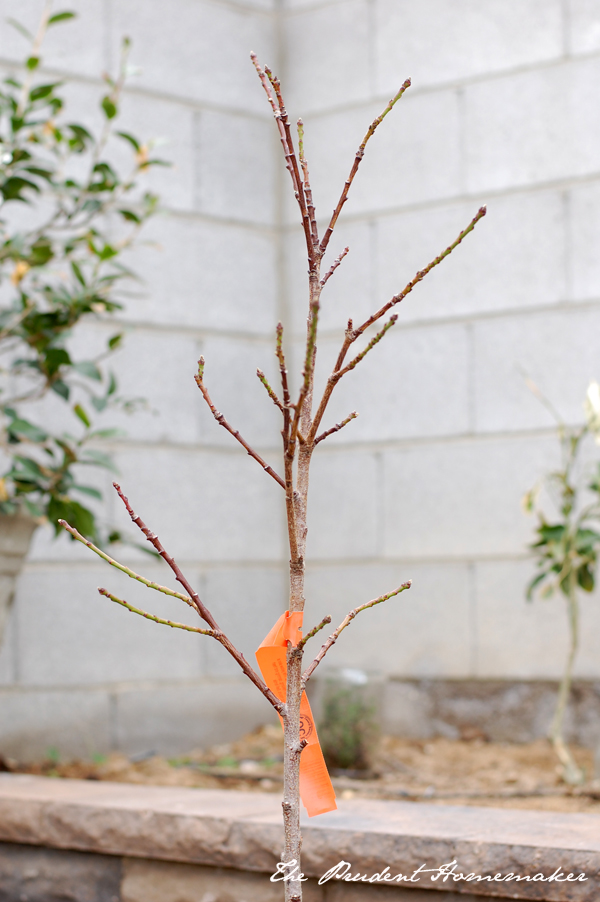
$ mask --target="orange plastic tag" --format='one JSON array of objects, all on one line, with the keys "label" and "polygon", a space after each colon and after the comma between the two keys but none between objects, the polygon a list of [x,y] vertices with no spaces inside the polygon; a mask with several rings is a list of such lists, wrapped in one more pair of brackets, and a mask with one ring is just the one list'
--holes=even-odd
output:
[{"label": "orange plastic tag", "polygon": [[[337,809],[335,794],[327,769],[317,735],[314,720],[306,694],[302,694],[300,712],[300,736],[308,742],[301,755],[300,762],[300,795],[309,817]],[[263,641],[256,653],[258,664],[266,684],[283,702],[286,698],[286,671],[287,641],[296,645],[301,638],[301,632],[303,613],[286,611],[278,620]]]}]

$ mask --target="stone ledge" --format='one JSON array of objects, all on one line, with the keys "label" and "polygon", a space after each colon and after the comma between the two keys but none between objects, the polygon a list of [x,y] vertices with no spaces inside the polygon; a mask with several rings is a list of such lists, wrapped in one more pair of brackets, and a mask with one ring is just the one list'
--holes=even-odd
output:
[{"label": "stone ledge", "polygon": [[[303,871],[308,877],[319,877],[341,860],[352,862],[352,873],[373,874],[388,865],[392,874],[411,874],[426,861],[429,869],[457,859],[461,871],[485,875],[512,872],[520,875],[542,873],[549,877],[559,866],[566,873],[586,873],[588,881],[573,883],[432,883],[425,874],[415,888],[473,895],[566,902],[596,902],[600,896],[600,818],[594,815],[434,805],[391,801],[342,800],[338,811],[304,822]],[[280,799],[275,795],[212,790],[143,786],[2,774],[0,778],[0,841],[118,856],[205,865],[271,874],[275,869],[283,839]]]}]

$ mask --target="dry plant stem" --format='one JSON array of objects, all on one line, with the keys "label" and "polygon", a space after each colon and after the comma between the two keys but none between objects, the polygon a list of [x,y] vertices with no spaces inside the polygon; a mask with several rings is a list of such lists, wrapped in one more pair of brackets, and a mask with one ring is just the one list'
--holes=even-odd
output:
[{"label": "dry plant stem", "polygon": [[[343,364],[350,346],[372,325],[394,306],[402,301],[427,274],[444,260],[463,240],[474,228],[478,221],[486,215],[486,207],[482,206],[466,228],[460,232],[456,240],[422,270],[418,271],[414,278],[409,282],[401,292],[393,297],[376,312],[357,328],[353,328],[352,320],[349,320],[343,344],[338,356],[333,372],[329,378],[312,424],[312,428],[306,439],[309,443],[313,442],[332,393],[342,374]],[[354,359],[352,369],[359,360]],[[378,340],[383,337],[380,333]],[[345,367],[344,372],[349,370]]]},{"label": "dry plant stem", "polygon": [[220,628],[210,611],[205,606],[172,557],[167,553],[159,539],[146,525],[142,519],[134,512],[128,500],[117,483],[113,483],[114,487],[122,501],[132,521],[142,532],[158,553],[166,562],[173,572],[177,580],[185,589],[192,601],[199,615],[215,633],[215,637],[236,661],[244,673],[257,687],[281,716],[285,716],[286,706],[269,688]]},{"label": "dry plant stem", "polygon": [[569,593],[567,601],[568,605],[570,645],[566,668],[561,680],[556,708],[549,736],[556,754],[563,767],[563,777],[566,783],[576,785],[584,782],[584,774],[576,763],[564,739],[564,718],[571,690],[573,666],[578,646],[578,625],[579,617],[575,570],[569,574]]},{"label": "dry plant stem", "polygon": [[407,581],[391,592],[370,601],[350,611],[338,627],[329,637],[302,676],[302,684],[303,689],[316,668],[325,656],[328,651],[335,643],[342,632],[359,613],[378,604],[384,602],[410,588],[412,581]]},{"label": "dry plant stem", "polygon": [[367,143],[379,125],[400,99],[411,84],[411,80],[407,79],[395,96],[391,99],[383,112],[371,124],[356,154],[351,171],[344,185],[343,190],[320,245],[321,256],[325,252],[343,206],[347,200],[350,188],[364,154]]},{"label": "dry plant stem", "polygon": [[285,489],[285,482],[249,445],[243,438],[240,433],[231,426],[223,415],[215,407],[209,395],[203,380],[203,373],[205,362],[202,356],[199,361],[198,373],[194,378],[200,390],[216,421],[228,431],[245,449],[250,456],[259,463],[263,470],[269,474],[275,481]]},{"label": "dry plant stem", "polygon": [[329,270],[326,274],[321,280],[321,287],[323,287],[341,263],[344,258],[349,252],[350,248],[347,246],[334,261]]},{"label": "dry plant stem", "polygon": [[325,439],[330,435],[340,430],[355,418],[358,416],[358,412],[354,411],[342,421],[329,429],[325,431],[315,438],[314,442],[315,446],[320,442]]},{"label": "dry plant stem", "polygon": [[137,614],[156,623],[172,627],[213,637],[219,640],[219,635],[212,629],[207,630],[168,620],[161,618],[137,608],[126,601],[112,594],[103,588],[98,588],[99,593],[132,612]]},{"label": "dry plant stem", "polygon": [[131,578],[158,592],[177,598],[187,604],[192,608],[197,611],[196,605],[192,602],[188,596],[170,589],[155,582],[147,579],[109,556],[84,537],[73,527],[64,520],[58,520],[59,524],[72,535],[72,537],[87,547],[112,566],[121,571]]}]

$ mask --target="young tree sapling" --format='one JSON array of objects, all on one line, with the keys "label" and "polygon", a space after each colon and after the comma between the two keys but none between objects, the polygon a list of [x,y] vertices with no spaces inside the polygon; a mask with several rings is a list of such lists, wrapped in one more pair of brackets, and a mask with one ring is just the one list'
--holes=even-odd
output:
[{"label": "young tree sapling", "polygon": [[[322,276],[320,266],[370,138],[411,85],[407,79],[380,115],[371,123],[355,156],[351,170],[322,238],[319,234],[303,141],[303,123],[298,120],[298,148],[296,152],[279,80],[251,54],[251,58],[272,109],[301,218],[308,259],[309,302],[306,342],[299,390],[292,400],[283,346],[283,325],[277,324],[275,351],[279,365],[281,393],[276,393],[260,368],[256,374],[282,416],[283,475],[266,462],[214,406],[205,382],[205,360],[200,358],[196,382],[216,421],[234,437],[285,493],[289,550],[289,616],[301,615],[304,608],[305,554],[307,531],[307,509],[310,464],[316,447],[329,436],[347,426],[357,415],[355,411],[333,426],[322,429],[322,424],[332,393],[342,378],[362,362],[398,320],[395,312],[353,357],[347,359],[354,344],[412,291],[419,282],[460,244],[485,214],[485,207],[480,208],[469,224],[445,250],[416,274],[407,285],[358,326],[348,319],[342,346],[313,413],[314,380],[321,292],[348,252],[346,247]],[[307,642],[332,621],[329,615],[297,642],[287,642],[285,692],[279,698],[221,630],[213,616],[159,540],[134,511],[119,485],[114,485],[131,518],[169,566],[186,594],[180,593],[146,579],[94,546],[66,522],[62,524],[72,535],[113,566],[151,588],[182,600],[197,612],[208,628],[193,627],[158,618],[99,588],[100,593],[133,612],[168,626],[199,632],[216,640],[224,647],[279,714],[284,729],[284,771],[283,812],[285,840],[282,862],[296,862],[300,871],[301,834],[300,829],[300,762],[307,740],[301,737],[300,707],[304,690],[312,674],[347,626],[361,612],[400,594],[411,586],[409,580],[385,594],[353,609],[330,635],[309,665],[303,670],[303,655]],[[285,902],[301,902],[303,885],[298,880],[285,882]]]}]

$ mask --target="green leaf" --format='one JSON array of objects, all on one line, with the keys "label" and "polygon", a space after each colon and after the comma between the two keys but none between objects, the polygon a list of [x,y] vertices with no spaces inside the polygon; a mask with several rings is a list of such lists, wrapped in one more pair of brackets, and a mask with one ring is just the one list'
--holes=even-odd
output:
[{"label": "green leaf", "polygon": [[120,436],[124,436],[126,433],[122,429],[116,428],[109,428],[105,429],[95,430],[89,434],[88,438],[98,438],[105,439],[112,438]]},{"label": "green leaf", "polygon": [[51,83],[38,86],[30,91],[29,97],[32,102],[43,99],[49,96],[60,83]]},{"label": "green leaf", "polygon": [[19,22],[12,18],[7,18],[6,22],[14,28],[24,37],[33,44],[34,37],[32,33]]},{"label": "green leaf", "polygon": [[87,414],[84,409],[80,404],[76,404],[73,408],[75,414],[87,428],[91,428],[91,422]]},{"label": "green leaf", "polygon": [[133,222],[139,224],[141,221],[140,217],[134,212],[130,210],[124,209],[119,209],[118,213],[119,212],[126,221]]},{"label": "green leaf", "polygon": [[59,22],[68,20],[76,17],[76,13],[71,11],[65,11],[54,14],[48,20],[48,26],[55,24]]},{"label": "green leaf", "polygon": [[65,496],[52,496],[49,501],[46,512],[48,518],[55,530],[57,536],[61,530],[57,520],[64,519],[77,529],[81,534],[90,539],[94,539],[96,534],[96,528],[95,519],[93,513],[77,502]]},{"label": "green leaf", "polygon": [[577,571],[577,582],[584,591],[589,592],[593,591],[595,582],[593,573],[587,564],[582,564]]},{"label": "green leaf", "polygon": [[121,131],[118,131],[114,133],[119,136],[131,144],[131,145],[138,153],[140,150],[140,145],[138,141],[134,136],[129,133]]},{"label": "green leaf", "polygon": [[78,491],[85,494],[95,498],[102,501],[102,496],[101,492],[97,489],[89,486],[73,485],[72,488],[73,491]]},{"label": "green leaf", "polygon": [[545,571],[533,578],[527,586],[527,590],[526,597],[528,601],[532,601],[534,590],[549,574]]},{"label": "green leaf", "polygon": [[116,117],[117,113],[117,108],[111,97],[107,95],[103,98],[101,102],[101,106],[108,120],[110,120]]},{"label": "green leaf", "polygon": [[96,381],[102,381],[102,374],[98,367],[91,361],[82,361],[74,364],[72,368],[82,375],[83,375]]},{"label": "green leaf", "polygon": [[86,287],[86,283],[83,274],[79,265],[75,261],[71,261],[71,267],[74,274],[77,279],[82,286],[82,287]]},{"label": "green leaf", "polygon": [[71,365],[71,360],[67,351],[63,348],[48,348],[45,352],[44,358],[44,363],[47,373],[51,376],[55,375],[62,365]]},{"label": "green leaf", "polygon": [[42,429],[26,420],[19,418],[14,418],[7,428],[7,431],[18,439],[26,439],[33,442],[43,442],[48,439],[48,434]]},{"label": "green leaf", "polygon": [[104,452],[94,449],[89,449],[80,456],[80,462],[82,463],[100,466],[113,472],[118,473],[115,465],[110,456]]},{"label": "green leaf", "polygon": [[41,506],[37,503],[33,502],[27,498],[23,498],[23,503],[26,509],[33,518],[40,518],[44,516],[44,512]]},{"label": "green leaf", "polygon": [[110,350],[114,350],[118,348],[121,344],[123,339],[123,333],[118,333],[111,337],[108,341],[108,347]]},{"label": "green leaf", "polygon": [[40,189],[36,183],[24,178],[17,176],[12,176],[5,180],[0,189],[6,201],[13,200],[23,201],[27,200],[21,194],[23,190],[30,189],[38,193]]},{"label": "green leaf", "polygon": [[67,384],[60,380],[52,383],[50,388],[57,394],[65,400],[69,401],[70,390]]},{"label": "green leaf", "polygon": [[34,71],[38,67],[40,62],[40,58],[36,56],[30,56],[26,61],[26,68],[30,71]]}]

